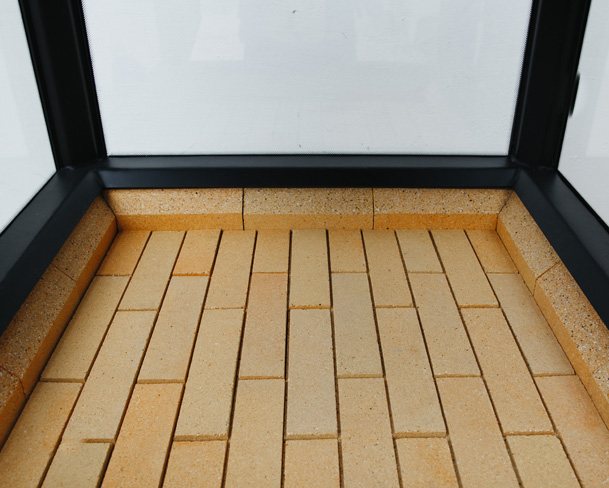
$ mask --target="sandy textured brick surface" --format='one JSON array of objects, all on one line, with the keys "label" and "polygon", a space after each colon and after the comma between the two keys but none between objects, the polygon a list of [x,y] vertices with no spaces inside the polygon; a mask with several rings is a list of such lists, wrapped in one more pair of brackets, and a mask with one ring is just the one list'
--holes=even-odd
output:
[{"label": "sandy textured brick surface", "polygon": [[438,438],[409,438],[396,440],[397,449],[403,485],[414,488],[455,488],[459,486],[451,457],[450,449],[446,439]]},{"label": "sandy textured brick surface", "polygon": [[412,299],[398,245],[393,231],[363,231],[365,247],[375,307],[412,306]]},{"label": "sandy textured brick surface", "polygon": [[286,189],[276,188],[245,188],[244,193],[244,201],[243,216],[245,229],[300,229],[323,228],[351,229],[372,228],[373,216],[372,189],[336,188],[329,189],[317,188]]},{"label": "sandy textured brick surface", "polygon": [[435,248],[428,231],[424,229],[412,229],[410,230],[398,230],[396,233],[398,239],[406,269],[409,273],[418,272],[423,272],[430,273],[435,272],[440,273],[443,271],[442,266],[438,258]]},{"label": "sandy textured brick surface", "polygon": [[206,441],[204,442],[174,442],[172,447],[163,484],[163,488],[201,487],[210,488],[220,488],[222,483],[226,445],[226,441]]},{"label": "sandy textured brick surface", "polygon": [[417,274],[410,274],[409,277],[430,355],[434,375],[455,375],[459,376],[470,375],[479,375],[479,370],[472,349],[445,276],[440,274]]},{"label": "sandy textured brick surface", "polygon": [[33,391],[20,417],[0,453],[0,486],[15,487],[15,488],[37,486],[41,481],[48,464],[51,460],[70,412],[81,388],[80,384],[40,383]]},{"label": "sandy textured brick surface", "polygon": [[290,286],[289,303],[291,308],[328,308],[330,304],[328,257],[327,251],[326,232],[322,230],[294,230],[292,234],[291,261],[290,270]]},{"label": "sandy textured brick surface", "polygon": [[19,380],[11,374],[1,369],[0,370],[0,444],[2,444],[9,433],[12,426],[24,402],[25,397],[23,389]]},{"label": "sandy textured brick surface", "polygon": [[143,250],[150,235],[149,230],[142,230],[140,231],[124,231],[119,233],[116,237],[111,247],[101,265],[97,273],[99,275],[131,275],[134,271]]},{"label": "sandy textured brick surface", "polygon": [[98,486],[102,478],[110,450],[112,444],[106,443],[62,443],[58,448],[44,480],[42,487],[47,488],[66,487],[93,488]]},{"label": "sandy textured brick surface", "polygon": [[337,437],[337,420],[331,320],[329,310],[291,310],[290,317],[289,359],[287,402],[286,434],[288,438]]},{"label": "sandy textured brick surface", "polygon": [[335,273],[340,272],[366,272],[366,261],[363,246],[361,231],[357,230],[339,230],[333,229],[328,231],[331,271]]},{"label": "sandy textured brick surface", "polygon": [[213,189],[146,189],[110,190],[105,192],[105,199],[115,214],[121,229],[168,230],[215,229],[242,229],[242,189],[229,189],[215,188]]},{"label": "sandy textured brick surface", "polygon": [[284,230],[260,230],[257,234],[256,249],[254,258],[253,273],[287,273],[290,249],[290,231],[286,229]]},{"label": "sandy textured brick surface", "polygon": [[189,230],[186,234],[185,238],[173,271],[173,275],[209,275],[212,269],[220,236],[220,230]]},{"label": "sandy textured brick surface", "polygon": [[494,230],[468,230],[467,234],[480,262],[487,273],[516,273],[517,270],[500,238]]},{"label": "sandy textured brick surface", "polygon": [[285,447],[284,488],[316,487],[323,488],[340,488],[340,481],[337,440],[290,440],[286,442]]}]

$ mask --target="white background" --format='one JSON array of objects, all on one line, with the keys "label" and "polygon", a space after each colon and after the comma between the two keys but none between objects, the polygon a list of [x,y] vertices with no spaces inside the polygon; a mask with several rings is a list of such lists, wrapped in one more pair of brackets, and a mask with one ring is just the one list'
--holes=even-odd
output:
[{"label": "white background", "polygon": [[580,63],[579,71],[581,76],[579,90],[574,112],[568,123],[559,166],[560,170],[606,223],[609,224],[609,29],[609,3],[605,0],[592,0]]},{"label": "white background", "polygon": [[107,148],[111,154],[309,153],[503,154],[507,152],[532,0],[180,0],[84,0],[84,6]]},{"label": "white background", "polygon": [[4,229],[17,214],[29,201],[55,171],[54,164],[29,53],[17,0],[2,0],[0,4],[0,231]]}]

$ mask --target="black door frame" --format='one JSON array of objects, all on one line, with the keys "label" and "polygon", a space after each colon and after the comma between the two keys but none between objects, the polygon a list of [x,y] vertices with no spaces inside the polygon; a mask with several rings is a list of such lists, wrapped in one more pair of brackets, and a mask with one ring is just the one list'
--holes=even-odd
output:
[{"label": "black door frame", "polygon": [[25,29],[57,172],[0,236],[0,332],[4,329],[93,200],[105,189],[123,188],[250,187],[402,187],[451,188],[511,188],[517,193],[603,320],[609,325],[609,301],[605,298],[609,289],[609,229],[557,170],[567,120],[577,92],[577,70],[591,0],[533,0],[531,16],[508,156],[451,156],[405,155],[400,156],[286,155],[107,157],[81,0],[19,0]]}]

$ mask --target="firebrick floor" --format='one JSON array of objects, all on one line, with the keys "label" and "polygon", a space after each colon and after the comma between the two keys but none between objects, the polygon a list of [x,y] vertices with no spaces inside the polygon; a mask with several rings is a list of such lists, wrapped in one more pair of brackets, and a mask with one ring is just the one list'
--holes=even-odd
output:
[{"label": "firebrick floor", "polygon": [[234,487],[598,487],[609,486],[609,433],[495,232],[451,230],[357,231],[295,230],[291,231],[130,231],[119,234],[55,350],[0,455],[0,486]]}]

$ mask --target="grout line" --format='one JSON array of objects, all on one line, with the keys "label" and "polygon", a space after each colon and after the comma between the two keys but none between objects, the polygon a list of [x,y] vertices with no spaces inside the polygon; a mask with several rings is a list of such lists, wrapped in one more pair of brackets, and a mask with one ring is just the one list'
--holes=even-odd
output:
[{"label": "grout line", "polygon": [[[390,397],[386,374],[386,371],[379,326],[372,283],[369,271],[367,277],[372,307],[373,318],[374,322],[379,356],[381,364],[383,381],[386,398],[386,405],[388,409],[388,413],[392,435],[392,443],[399,486],[402,487],[403,483],[396,441],[394,437],[396,434]],[[364,257],[366,264],[366,268],[370,270],[368,263],[367,250],[364,241]],[[399,243],[396,242],[398,249],[401,259],[401,253],[399,249]],[[395,241],[396,238],[395,231],[392,232]],[[404,274],[406,274],[405,270],[403,269]]]},{"label": "grout line", "polygon": [[284,394],[283,417],[282,442],[280,485],[283,488],[285,484],[285,464],[287,436],[287,413],[288,391],[288,369],[289,353],[290,323],[291,315],[289,311],[290,283],[291,263],[292,233],[290,230],[288,241],[288,264],[286,284],[285,322],[285,331],[284,366]]},{"label": "grout line", "polygon": [[241,331],[237,355],[232,393],[231,407],[230,411],[226,445],[224,462],[222,476],[221,487],[224,487],[226,483],[227,470],[231,445],[230,442],[232,431],[236,404],[236,400],[239,383],[239,378],[240,364],[246,325],[247,321],[247,313],[249,302],[252,277],[252,271],[256,249],[258,232],[254,230],[254,240],[252,254],[250,262],[250,270],[246,295],[246,300],[244,305]]},{"label": "grout line", "polygon": [[[340,488],[344,488],[343,454],[342,451],[341,426],[340,415],[340,405],[338,383],[339,380],[337,372],[336,347],[333,294],[331,264],[331,254],[330,250],[329,239],[327,239],[327,249],[328,257],[327,261],[328,265],[328,277],[329,287],[330,307],[329,311],[330,315],[331,333],[334,376],[335,394],[335,401],[337,421],[337,450],[338,458],[339,484]],[[360,232],[360,239],[361,237],[361,230]]]}]

